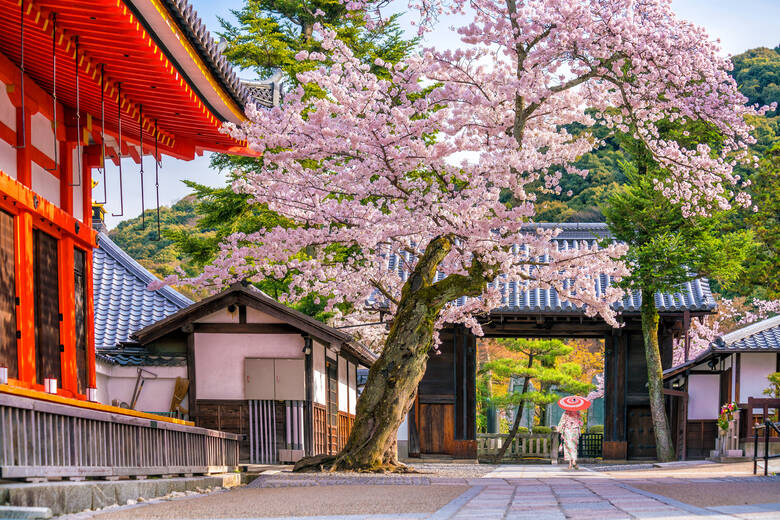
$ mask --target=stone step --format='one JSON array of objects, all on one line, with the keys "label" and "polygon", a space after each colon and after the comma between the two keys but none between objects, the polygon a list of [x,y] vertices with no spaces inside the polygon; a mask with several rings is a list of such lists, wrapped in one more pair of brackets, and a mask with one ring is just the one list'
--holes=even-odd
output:
[{"label": "stone step", "polygon": [[51,509],[47,507],[29,507],[7,506],[0,506],[0,519],[6,520],[7,519],[45,519],[52,518],[53,515]]}]

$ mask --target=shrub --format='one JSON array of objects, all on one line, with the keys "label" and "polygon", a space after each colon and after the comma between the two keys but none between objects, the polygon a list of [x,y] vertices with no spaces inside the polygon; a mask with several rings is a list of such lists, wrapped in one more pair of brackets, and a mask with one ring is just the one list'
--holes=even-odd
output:
[{"label": "shrub", "polygon": [[526,427],[519,427],[517,433],[520,434],[525,434],[529,433],[529,429]]},{"label": "shrub", "polygon": [[552,433],[552,429],[551,427],[543,426],[534,426],[532,430],[533,433],[538,434],[547,434]]},{"label": "shrub", "polygon": [[588,429],[588,433],[597,434],[603,434],[604,432],[604,426],[602,425],[594,425],[589,428]]}]

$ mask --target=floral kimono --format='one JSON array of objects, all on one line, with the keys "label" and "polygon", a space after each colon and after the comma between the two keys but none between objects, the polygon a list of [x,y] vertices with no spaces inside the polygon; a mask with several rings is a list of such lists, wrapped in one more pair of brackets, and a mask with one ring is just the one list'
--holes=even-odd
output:
[{"label": "floral kimono", "polygon": [[582,418],[578,412],[564,412],[557,426],[557,432],[561,433],[564,451],[564,459],[567,461],[576,462],[579,438],[583,422]]}]

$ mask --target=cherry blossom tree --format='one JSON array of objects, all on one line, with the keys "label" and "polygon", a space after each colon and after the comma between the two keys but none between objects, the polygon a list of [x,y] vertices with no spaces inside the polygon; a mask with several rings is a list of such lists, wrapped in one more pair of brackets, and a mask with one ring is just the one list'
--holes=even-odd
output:
[{"label": "cherry blossom tree", "polygon": [[[656,187],[691,215],[750,201],[739,191],[740,179],[731,171],[734,161],[745,157],[751,138],[743,116],[750,112],[727,72],[729,65],[702,30],[675,17],[667,0],[456,0],[452,5],[426,0],[418,5],[420,27],[430,27],[441,13],[467,10],[471,18],[459,31],[463,44],[458,50],[427,49],[398,64],[374,63],[387,71],[378,78],[332,32],[316,29],[325,55],[301,52],[297,58],[329,62],[325,66],[298,74],[299,86],[287,93],[280,108],[250,111],[248,124],[228,129],[264,156],[262,168],[241,177],[233,187],[298,225],[272,228],[253,234],[237,234],[226,240],[216,261],[193,282],[219,287],[241,279],[283,278],[292,280],[283,299],[291,302],[315,292],[323,297],[329,310],[375,316],[380,309],[393,319],[379,359],[371,369],[348,442],[339,456],[305,461],[298,467],[386,470],[399,468],[395,452],[395,434],[410,406],[440,326],[460,322],[480,334],[479,317],[501,303],[500,283],[518,281],[525,289],[548,288],[617,327],[611,304],[623,295],[618,287],[597,291],[600,275],[618,280],[628,272],[618,259],[626,252],[624,246],[558,248],[554,231],[533,228],[535,194],[545,190],[558,191],[561,175],[587,175],[571,163],[601,143],[587,132],[570,133],[571,124],[587,128],[597,123],[635,135],[671,173],[669,181]],[[704,121],[725,136],[723,147],[688,149],[660,138],[656,123],[664,118]],[[374,9],[377,5],[350,1],[351,9]]]}]

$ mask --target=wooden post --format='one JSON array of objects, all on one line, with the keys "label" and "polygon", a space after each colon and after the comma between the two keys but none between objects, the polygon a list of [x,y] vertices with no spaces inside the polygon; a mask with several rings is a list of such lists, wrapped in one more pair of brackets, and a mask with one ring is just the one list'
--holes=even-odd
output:
[{"label": "wooden post", "polygon": [[59,339],[63,349],[60,356],[61,370],[61,388],[70,392],[75,397],[78,392],[78,381],[76,357],[75,304],[74,255],[74,250],[73,238],[63,237],[58,242],[58,263],[59,293],[58,291],[60,313],[62,318],[59,325]]},{"label": "wooden post", "polygon": [[17,343],[19,364],[18,368],[19,380],[29,386],[34,385],[36,381],[35,342],[34,275],[32,214],[22,210],[15,219],[15,237],[16,241],[15,256],[15,270],[17,297]]},{"label": "wooden post", "polygon": [[310,336],[304,334],[305,371],[305,398],[304,425],[305,455],[310,456],[314,454],[313,443],[313,397],[313,351],[313,343]]}]

